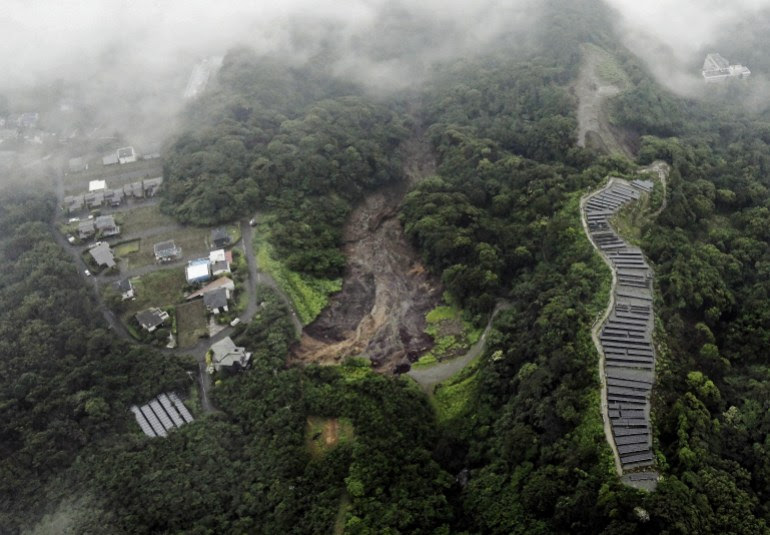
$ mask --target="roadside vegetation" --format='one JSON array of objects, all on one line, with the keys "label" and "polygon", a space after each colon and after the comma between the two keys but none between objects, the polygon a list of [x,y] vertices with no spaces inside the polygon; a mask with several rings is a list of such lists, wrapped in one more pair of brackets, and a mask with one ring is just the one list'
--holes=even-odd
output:
[{"label": "roadside vegetation", "polygon": [[448,305],[442,305],[429,312],[426,316],[427,325],[425,331],[432,338],[434,343],[433,347],[416,362],[413,367],[423,367],[432,365],[463,354],[469,350],[471,346],[477,342],[483,330],[475,326],[464,318],[461,310],[454,306]]},{"label": "roadside vegetation", "polygon": [[290,270],[279,258],[269,239],[270,233],[269,224],[262,224],[257,227],[255,234],[255,252],[257,264],[260,269],[271,275],[281,289],[289,298],[302,324],[306,325],[314,320],[328,303],[330,295],[342,289],[342,278],[328,279]]}]

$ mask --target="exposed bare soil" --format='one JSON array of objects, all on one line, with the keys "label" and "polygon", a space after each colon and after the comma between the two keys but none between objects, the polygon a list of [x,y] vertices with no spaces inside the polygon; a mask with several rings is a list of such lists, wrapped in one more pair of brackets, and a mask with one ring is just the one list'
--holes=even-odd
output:
[{"label": "exposed bare soil", "polygon": [[406,184],[385,188],[369,195],[354,211],[344,231],[345,240],[344,251],[348,259],[348,267],[341,290],[316,320],[305,328],[300,343],[293,351],[292,359],[310,363],[335,364],[350,356],[368,356],[376,370],[399,373],[407,371],[411,363],[432,346],[432,339],[425,333],[425,315],[438,304],[442,291],[439,281],[422,266],[418,254],[407,241],[396,214],[409,185],[435,172],[435,163],[425,140],[415,139],[405,145],[405,172],[408,179]]},{"label": "exposed bare soil", "polygon": [[624,88],[604,82],[598,74],[598,68],[602,58],[598,52],[590,47],[583,47],[583,60],[578,78],[572,88],[578,100],[577,118],[578,122],[578,146],[596,149],[609,154],[614,153],[619,153],[632,158],[638,141],[632,133],[624,131],[611,124],[606,108],[606,101],[620,93]]}]

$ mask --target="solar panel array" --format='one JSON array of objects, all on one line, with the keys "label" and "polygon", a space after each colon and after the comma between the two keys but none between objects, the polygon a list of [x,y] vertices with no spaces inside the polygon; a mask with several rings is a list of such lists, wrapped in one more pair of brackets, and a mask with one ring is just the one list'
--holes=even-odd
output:
[{"label": "solar panel array", "polygon": [[608,410],[611,427],[623,471],[649,470],[634,475],[634,481],[658,479],[653,469],[655,463],[652,445],[649,414],[650,410],[649,400],[654,379],[655,354],[652,339],[654,317],[652,304],[653,298],[653,273],[639,248],[628,244],[611,228],[610,219],[624,206],[639,199],[641,193],[652,189],[650,185],[638,180],[631,184],[614,178],[607,186],[588,197],[584,206],[586,220],[592,240],[611,264],[617,280],[613,308],[601,329],[600,340],[605,358],[605,370]]},{"label": "solar panel array", "polygon": [[132,405],[131,410],[134,414],[136,420],[142,430],[147,436],[154,437],[163,437],[167,436],[168,431],[193,421],[192,416],[175,393],[165,394],[165,393],[158,396],[146,404],[140,407]]}]

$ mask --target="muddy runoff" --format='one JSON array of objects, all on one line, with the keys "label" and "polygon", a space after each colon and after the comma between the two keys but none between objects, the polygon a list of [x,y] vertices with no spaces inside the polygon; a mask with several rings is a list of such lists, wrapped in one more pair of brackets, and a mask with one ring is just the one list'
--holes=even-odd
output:
[{"label": "muddy runoff", "polygon": [[399,206],[410,183],[418,178],[432,172],[432,168],[418,168],[415,162],[425,159],[407,158],[407,183],[382,189],[369,195],[353,212],[344,231],[344,252],[349,261],[341,291],[332,298],[329,305],[316,320],[305,328],[299,345],[292,352],[291,360],[322,364],[337,364],[349,356],[363,356],[369,358],[376,369],[388,373],[403,373],[409,370],[410,364],[433,345],[432,338],[425,333],[425,315],[440,302],[442,291],[439,281],[424,268],[416,251],[407,241],[397,216]]}]

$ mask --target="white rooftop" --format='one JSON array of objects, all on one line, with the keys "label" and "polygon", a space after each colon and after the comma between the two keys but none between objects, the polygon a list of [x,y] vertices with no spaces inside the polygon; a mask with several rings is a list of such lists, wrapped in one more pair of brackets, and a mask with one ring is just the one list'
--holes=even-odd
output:
[{"label": "white rooftop", "polygon": [[106,187],[106,181],[104,180],[94,180],[89,182],[89,192],[104,190]]}]

